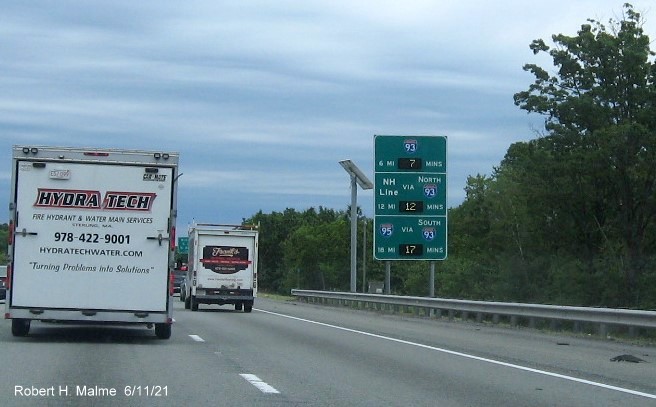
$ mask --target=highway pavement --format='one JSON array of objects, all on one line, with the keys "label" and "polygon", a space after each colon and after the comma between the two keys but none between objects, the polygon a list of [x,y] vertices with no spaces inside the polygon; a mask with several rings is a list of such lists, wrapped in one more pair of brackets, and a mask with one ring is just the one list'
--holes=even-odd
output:
[{"label": "highway pavement", "polygon": [[[656,406],[656,348],[575,335],[543,333],[525,328],[506,328],[483,324],[379,314],[375,312],[258,298],[252,313],[237,312],[231,306],[201,305],[198,312],[187,311],[176,297],[172,337],[168,341],[155,338],[154,331],[141,326],[99,326],[33,322],[29,337],[13,338],[9,320],[0,321],[0,406],[166,406],[173,405],[218,406],[547,406]],[[645,361],[640,363],[610,361],[618,355],[632,355]]]}]

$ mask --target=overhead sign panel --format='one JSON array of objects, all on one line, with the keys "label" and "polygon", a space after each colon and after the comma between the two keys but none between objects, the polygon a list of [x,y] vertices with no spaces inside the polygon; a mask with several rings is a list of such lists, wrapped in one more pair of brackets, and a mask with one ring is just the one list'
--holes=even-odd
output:
[{"label": "overhead sign panel", "polygon": [[374,136],[375,152],[375,203],[374,255],[377,260],[446,260],[447,251],[447,138],[442,136]]}]

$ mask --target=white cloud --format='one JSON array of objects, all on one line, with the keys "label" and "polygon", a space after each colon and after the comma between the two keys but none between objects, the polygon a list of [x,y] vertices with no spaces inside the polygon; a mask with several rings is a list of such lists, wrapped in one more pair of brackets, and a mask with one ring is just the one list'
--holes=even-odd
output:
[{"label": "white cloud", "polygon": [[[22,143],[167,149],[181,151],[181,190],[193,190],[195,199],[188,203],[184,194],[179,197],[185,212],[205,211],[216,190],[230,189],[238,201],[229,211],[248,211],[273,207],[328,203],[342,209],[348,204],[348,184],[336,161],[350,157],[364,170],[372,173],[373,134],[445,135],[449,137],[449,199],[451,206],[460,203],[467,174],[490,173],[512,142],[530,139],[542,124],[542,117],[528,115],[513,105],[512,94],[527,88],[533,79],[521,67],[528,62],[550,63],[529,52],[530,41],[560,32],[573,35],[589,16],[604,22],[621,12],[622,2],[585,0],[547,2],[462,0],[303,1],[299,0],[234,2],[202,0],[175,2],[117,0],[109,3],[70,1],[11,2],[3,5],[0,50],[0,159],[8,160],[11,144]],[[633,2],[636,10],[647,13],[646,32],[655,38],[651,1]],[[8,199],[8,167],[0,171],[0,198]],[[372,205],[372,192],[362,193],[363,204]],[[222,213],[233,218],[248,217],[251,213]],[[255,203],[251,194],[268,197]]]}]

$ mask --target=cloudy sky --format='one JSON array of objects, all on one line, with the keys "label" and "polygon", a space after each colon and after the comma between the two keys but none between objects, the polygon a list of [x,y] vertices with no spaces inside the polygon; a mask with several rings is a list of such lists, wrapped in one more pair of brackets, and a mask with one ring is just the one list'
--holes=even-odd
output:
[{"label": "cloudy sky", "polygon": [[[527,62],[549,68],[552,61],[533,55],[528,46],[532,40],[558,33],[573,35],[589,17],[603,21],[621,17],[623,0],[480,1],[470,0],[344,0],[316,1],[303,0],[71,1],[4,1],[0,13],[0,161],[0,202],[9,203],[11,145],[42,145],[167,150],[180,152],[179,222],[238,223],[259,211],[266,212],[324,206],[345,211],[350,202],[350,180],[337,161],[350,158],[373,180],[373,135],[439,135],[448,137],[448,206],[461,204],[467,175],[490,174],[513,142],[532,139],[542,128],[544,118],[521,111],[513,103],[513,94],[528,88],[533,78],[521,68]],[[646,17],[645,32],[656,39],[656,1],[642,0],[630,2]],[[358,202],[366,215],[373,218],[373,191],[358,191]],[[7,222],[8,210],[0,213],[0,222]]]}]

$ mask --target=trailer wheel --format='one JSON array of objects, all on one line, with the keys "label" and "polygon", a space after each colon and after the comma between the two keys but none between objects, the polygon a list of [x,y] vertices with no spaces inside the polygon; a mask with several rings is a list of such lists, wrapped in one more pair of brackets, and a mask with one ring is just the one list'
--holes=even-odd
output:
[{"label": "trailer wheel", "polygon": [[199,304],[198,303],[195,298],[192,294],[190,304],[192,312],[193,311],[198,311]]},{"label": "trailer wheel", "polygon": [[158,339],[169,339],[171,336],[171,324],[163,323],[156,323],[155,326],[155,333]]},{"label": "trailer wheel", "polygon": [[12,319],[12,335],[14,336],[23,337],[28,335],[30,328],[30,320],[22,319]]},{"label": "trailer wheel", "polygon": [[185,290],[182,290],[181,288],[179,298],[181,302],[184,302],[185,300]]},{"label": "trailer wheel", "polygon": [[235,303],[235,310],[237,311],[241,311],[242,309],[243,304],[241,303]]},{"label": "trailer wheel", "polygon": [[244,312],[249,313],[253,310],[252,309],[253,305],[251,304],[245,304],[244,307]]},{"label": "trailer wheel", "polygon": [[184,306],[185,309],[190,309],[191,305],[190,300],[191,300],[190,295],[189,297],[185,297]]}]

